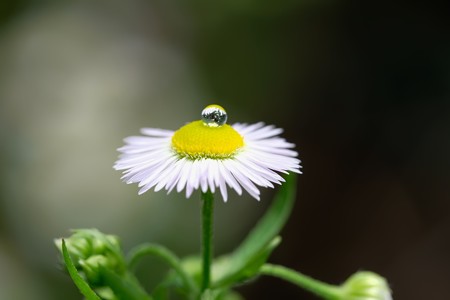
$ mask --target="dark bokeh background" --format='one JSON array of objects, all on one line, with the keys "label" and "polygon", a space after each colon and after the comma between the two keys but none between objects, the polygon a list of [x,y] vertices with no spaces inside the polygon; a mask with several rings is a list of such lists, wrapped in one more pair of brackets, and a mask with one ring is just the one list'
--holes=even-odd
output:
[{"label": "dark bokeh background", "polygon": [[[284,136],[297,144],[304,167],[294,213],[282,234],[284,243],[273,253],[272,262],[284,264],[331,283],[340,283],[357,270],[365,269],[380,273],[390,281],[396,299],[441,299],[449,297],[450,265],[450,30],[449,7],[430,2],[408,3],[381,1],[372,4],[355,1],[199,1],[140,1],[49,1],[13,0],[0,3],[0,269],[0,299],[80,299],[79,295],[67,277],[59,271],[51,238],[67,234],[71,227],[94,227],[121,235],[126,250],[139,242],[150,240],[164,243],[181,255],[195,252],[198,246],[198,201],[195,196],[186,202],[181,196],[149,193],[137,198],[135,186],[122,185],[111,167],[122,138],[145,126],[175,129],[185,122],[195,119],[205,104],[219,103],[227,109],[232,121],[273,123],[285,129]],[[217,252],[223,253],[234,248],[268,204],[273,191],[267,191],[260,204],[248,198],[233,197],[226,205],[219,205],[217,215]],[[247,299],[315,299],[294,286],[272,278],[262,278],[257,282],[239,289]]]}]

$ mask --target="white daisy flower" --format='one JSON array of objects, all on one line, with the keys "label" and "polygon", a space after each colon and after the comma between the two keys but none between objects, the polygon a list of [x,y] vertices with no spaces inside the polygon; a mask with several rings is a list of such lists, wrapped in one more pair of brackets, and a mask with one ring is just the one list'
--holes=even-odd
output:
[{"label": "white daisy flower", "polygon": [[205,194],[208,190],[214,193],[218,188],[225,202],[228,195],[227,187],[234,189],[240,196],[244,188],[253,198],[259,199],[260,192],[258,187],[274,187],[273,183],[280,184],[285,180],[277,173],[286,173],[291,172],[300,173],[300,160],[296,158],[298,153],[292,149],[295,145],[278,136],[283,130],[272,125],[266,125],[262,122],[250,125],[238,123],[231,126],[226,123],[227,115],[224,109],[218,105],[209,105],[202,112],[202,120],[191,122],[175,131],[151,128],[142,128],[141,133],[145,136],[137,136],[127,137],[124,141],[126,145],[117,150],[122,153],[113,167],[117,170],[123,170],[122,179],[127,183],[138,183],[140,195],[153,188],[157,191],[164,189],[169,192],[175,189],[180,193],[184,188],[188,199],[194,190],[200,189]]}]

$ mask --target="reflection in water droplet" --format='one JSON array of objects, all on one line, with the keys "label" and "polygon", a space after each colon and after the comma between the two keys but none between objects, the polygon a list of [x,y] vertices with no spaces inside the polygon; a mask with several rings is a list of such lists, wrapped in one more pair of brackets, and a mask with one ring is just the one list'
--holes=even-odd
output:
[{"label": "reflection in water droplet", "polygon": [[225,110],[221,106],[217,105],[209,105],[203,110],[201,114],[202,116],[202,120],[204,124],[210,127],[216,127],[221,126],[225,124],[227,120],[227,114]]}]

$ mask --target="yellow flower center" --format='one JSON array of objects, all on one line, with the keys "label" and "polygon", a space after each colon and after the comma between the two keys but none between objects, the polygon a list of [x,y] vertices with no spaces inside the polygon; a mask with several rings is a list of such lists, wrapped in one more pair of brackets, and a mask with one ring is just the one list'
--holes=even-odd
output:
[{"label": "yellow flower center", "polygon": [[232,157],[244,144],[242,136],[234,129],[230,125],[226,124],[216,127],[207,126],[203,121],[199,120],[185,125],[175,132],[172,138],[172,147],[180,156],[195,159],[204,158],[223,159]]}]

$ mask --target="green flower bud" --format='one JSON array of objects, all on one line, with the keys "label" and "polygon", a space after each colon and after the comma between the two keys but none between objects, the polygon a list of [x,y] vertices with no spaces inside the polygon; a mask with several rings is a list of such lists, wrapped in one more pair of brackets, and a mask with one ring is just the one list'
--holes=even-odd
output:
[{"label": "green flower bud", "polygon": [[[74,264],[77,268],[79,265],[79,260],[84,259],[86,259],[90,254],[91,253],[90,246],[87,240],[83,238],[79,238],[75,237],[74,238],[70,238],[66,240],[66,246],[70,254],[73,259]],[[62,239],[55,239],[55,244],[61,253],[62,253]]]},{"label": "green flower bud", "polygon": [[382,277],[376,273],[365,271],[355,273],[355,274],[348,278],[347,281],[340,287],[341,291],[341,295],[340,299],[345,300],[392,300],[391,291],[386,280]]},{"label": "green flower bud", "polygon": [[113,270],[117,269],[119,263],[115,257],[110,255],[93,255],[87,259],[79,262],[88,282],[95,285],[101,284],[100,268],[103,267],[107,269]]},{"label": "green flower bud", "polygon": [[[102,267],[106,268],[116,273],[121,274],[125,271],[125,265],[120,246],[119,240],[116,236],[104,234],[95,229],[81,229],[77,230],[74,230],[74,234],[70,237],[65,239],[67,249],[76,268],[84,274],[84,276],[88,282],[94,285],[101,284],[100,269]],[[55,243],[62,254],[62,239],[56,239]]]}]

